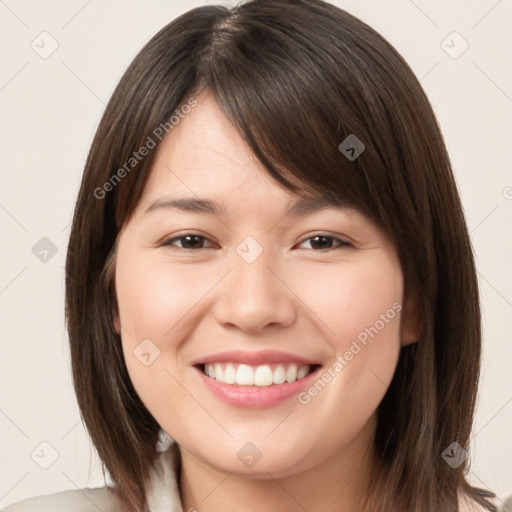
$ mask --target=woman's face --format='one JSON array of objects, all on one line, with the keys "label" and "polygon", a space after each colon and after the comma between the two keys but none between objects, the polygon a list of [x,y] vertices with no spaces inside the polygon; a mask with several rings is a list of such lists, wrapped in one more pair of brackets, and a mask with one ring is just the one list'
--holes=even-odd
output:
[{"label": "woman's face", "polygon": [[119,309],[116,326],[121,335],[125,360],[134,387],[149,412],[190,457],[226,472],[242,474],[284,476],[307,470],[332,458],[347,456],[356,460],[361,449],[370,445],[375,427],[375,412],[392,379],[401,345],[414,340],[403,319],[403,277],[395,249],[383,232],[358,211],[331,206],[290,210],[299,198],[271,180],[209,94],[198,96],[198,105],[175,126],[159,148],[149,181],[132,219],[120,233],[116,264],[116,290]]}]

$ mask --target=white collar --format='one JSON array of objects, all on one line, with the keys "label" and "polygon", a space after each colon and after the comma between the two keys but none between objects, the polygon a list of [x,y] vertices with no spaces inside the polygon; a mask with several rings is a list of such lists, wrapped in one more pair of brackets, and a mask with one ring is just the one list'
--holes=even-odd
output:
[{"label": "white collar", "polygon": [[148,483],[145,487],[147,502],[150,512],[183,512],[178,484],[178,458],[179,456],[177,444],[173,444],[164,451],[160,452],[150,470],[150,478]]}]

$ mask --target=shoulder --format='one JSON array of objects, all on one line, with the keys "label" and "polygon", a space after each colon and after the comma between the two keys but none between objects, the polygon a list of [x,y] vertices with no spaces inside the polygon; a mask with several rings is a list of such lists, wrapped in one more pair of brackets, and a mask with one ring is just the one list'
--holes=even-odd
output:
[{"label": "shoulder", "polygon": [[69,490],[46,495],[42,495],[30,498],[24,500],[10,505],[3,509],[2,512],[95,512],[99,510],[103,512],[111,512],[114,501],[112,491],[106,487],[98,488],[87,488],[75,490]]},{"label": "shoulder", "polygon": [[[459,512],[488,512],[488,509],[483,507],[483,506],[478,504],[473,500],[464,495],[459,495]],[[486,498],[488,502],[496,506],[499,511],[498,501],[496,498]]]}]

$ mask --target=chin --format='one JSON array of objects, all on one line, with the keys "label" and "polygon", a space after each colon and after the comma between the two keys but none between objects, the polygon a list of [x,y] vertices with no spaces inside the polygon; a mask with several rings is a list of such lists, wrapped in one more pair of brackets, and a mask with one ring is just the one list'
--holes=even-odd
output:
[{"label": "chin", "polygon": [[205,448],[204,439],[198,449],[190,445],[182,447],[191,454],[197,460],[217,471],[239,475],[245,478],[256,479],[280,478],[290,476],[313,467],[323,459],[328,457],[328,453],[321,447],[315,447],[309,440],[294,441],[288,437],[276,435],[274,439],[270,437],[265,438],[266,433],[252,436],[247,432],[247,437],[226,440],[222,443],[217,440],[210,440]]}]

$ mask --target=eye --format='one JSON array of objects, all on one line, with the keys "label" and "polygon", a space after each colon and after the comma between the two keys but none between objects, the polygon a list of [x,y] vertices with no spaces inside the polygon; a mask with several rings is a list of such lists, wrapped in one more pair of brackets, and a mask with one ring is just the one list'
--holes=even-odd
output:
[{"label": "eye", "polygon": [[[210,242],[209,239],[201,235],[192,233],[187,233],[179,236],[174,237],[162,242],[161,246],[169,246],[188,251],[194,251],[206,248],[213,247],[213,244],[209,246],[204,246],[204,242]],[[317,234],[302,241],[300,245],[301,245],[307,242],[310,243],[310,248],[316,251],[324,251],[344,247],[350,247],[353,245],[348,242],[332,236],[323,234]],[[179,242],[179,246],[175,244]]]},{"label": "eye", "polygon": [[[160,245],[165,246],[174,246],[180,249],[192,251],[199,249],[208,248],[202,246],[203,243],[209,240],[205,237],[197,234],[192,233],[188,233],[183,235],[172,238],[165,241]],[[178,240],[181,245],[179,246],[175,246],[175,242],[177,242]]]},{"label": "eye", "polygon": [[[350,247],[353,245],[348,242],[342,240],[338,238],[331,236],[322,234],[318,234],[304,240],[300,245],[310,241],[311,249],[324,250],[334,249],[342,247]],[[332,246],[334,242],[335,247]]]}]

